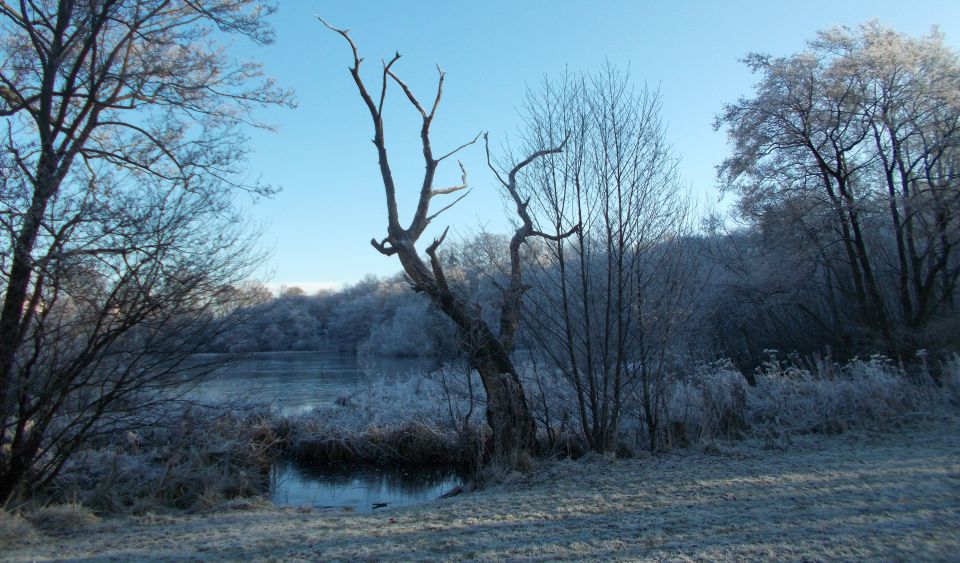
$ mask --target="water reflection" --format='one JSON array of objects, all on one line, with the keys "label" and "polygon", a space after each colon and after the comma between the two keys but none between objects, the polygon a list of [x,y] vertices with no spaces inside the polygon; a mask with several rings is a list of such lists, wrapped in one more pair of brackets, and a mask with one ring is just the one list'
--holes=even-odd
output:
[{"label": "water reflection", "polygon": [[271,477],[271,498],[275,504],[282,506],[308,506],[320,509],[340,509],[345,508],[360,512],[404,506],[432,500],[463,483],[463,476],[454,469],[433,467],[406,468],[369,466],[323,467],[319,468],[305,466],[292,461],[283,461],[274,466]]}]

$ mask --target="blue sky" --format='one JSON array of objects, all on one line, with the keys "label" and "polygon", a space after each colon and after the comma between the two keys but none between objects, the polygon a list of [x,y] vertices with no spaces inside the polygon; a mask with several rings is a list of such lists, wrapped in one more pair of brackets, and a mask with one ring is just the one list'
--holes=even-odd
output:
[{"label": "blue sky", "polygon": [[[273,252],[261,274],[275,285],[300,285],[309,291],[321,285],[350,283],[368,274],[384,275],[399,271],[399,263],[374,251],[368,240],[385,235],[385,205],[373,147],[371,123],[347,70],[352,60],[347,45],[312,16],[319,13],[333,25],[349,28],[362,53],[368,84],[377,82],[381,58],[403,54],[395,70],[422,98],[433,99],[438,62],[447,73],[444,97],[432,130],[435,153],[455,147],[483,130],[489,131],[494,149],[515,137],[520,123],[517,110],[527,87],[564,71],[595,71],[606,61],[631,70],[634,81],[660,88],[668,137],[682,161],[681,172],[691,191],[702,201],[717,202],[713,167],[726,155],[725,134],[712,131],[712,119],[724,104],[749,93],[754,79],[738,60],[752,50],[784,55],[799,51],[817,30],[837,25],[855,26],[873,18],[911,36],[924,34],[937,24],[955,49],[960,45],[960,1],[821,1],[682,1],[669,2],[479,1],[385,2],[284,0],[272,21],[278,37],[274,45],[257,49],[236,41],[232,49],[241,56],[261,60],[267,73],[297,93],[298,109],[263,111],[259,117],[277,127],[277,133],[251,132],[249,174],[284,189],[270,200],[240,200],[252,222],[263,227],[263,244]],[[461,153],[473,190],[465,200],[435,221],[437,231],[449,224],[454,235],[465,236],[481,228],[504,233],[509,225],[480,144]],[[408,220],[422,173],[418,116],[393,86],[385,112],[387,142],[400,194],[401,215]],[[437,185],[459,183],[459,170],[452,158],[439,173]]]}]

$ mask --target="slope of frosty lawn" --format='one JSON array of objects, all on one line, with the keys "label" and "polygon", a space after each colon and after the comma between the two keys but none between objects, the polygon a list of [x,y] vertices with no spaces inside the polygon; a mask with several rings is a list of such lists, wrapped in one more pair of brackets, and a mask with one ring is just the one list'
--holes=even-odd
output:
[{"label": "slope of frosty lawn", "polygon": [[4,560],[90,559],[95,560],[212,560],[425,559],[448,558],[487,559],[554,559],[558,558],[682,560],[785,559],[851,559],[954,560],[960,552],[960,418],[916,422],[910,429],[881,433],[862,432],[830,437],[807,436],[796,440],[785,450],[764,449],[762,442],[750,441],[629,460],[594,459],[545,463],[533,474],[484,491],[404,509],[386,510],[368,515],[267,508],[189,516],[155,516],[110,520],[84,531],[44,537],[1,554]]}]

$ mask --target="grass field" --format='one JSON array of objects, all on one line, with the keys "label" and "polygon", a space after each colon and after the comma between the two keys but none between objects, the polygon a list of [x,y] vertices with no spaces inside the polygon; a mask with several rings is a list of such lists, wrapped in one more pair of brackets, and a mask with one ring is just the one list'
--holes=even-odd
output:
[{"label": "grass field", "polygon": [[578,559],[631,560],[958,560],[960,552],[960,418],[942,418],[912,423],[909,428],[880,433],[863,431],[834,436],[804,436],[774,448],[757,440],[718,444],[633,459],[593,457],[580,461],[542,461],[531,475],[509,475],[504,483],[485,490],[404,509],[378,511],[369,515],[290,508],[280,510],[265,503],[233,503],[232,508],[199,516],[145,515],[28,531],[0,554],[2,560],[259,560],[270,561],[456,559],[526,560]]}]

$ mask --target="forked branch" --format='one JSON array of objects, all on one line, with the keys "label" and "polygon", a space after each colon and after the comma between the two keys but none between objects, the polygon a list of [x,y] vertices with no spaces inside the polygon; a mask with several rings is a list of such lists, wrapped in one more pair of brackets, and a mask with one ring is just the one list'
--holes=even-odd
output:
[{"label": "forked branch", "polygon": [[[405,256],[404,248],[414,251],[414,245],[432,220],[464,199],[468,195],[467,172],[462,162],[458,162],[461,172],[461,184],[435,190],[433,186],[436,169],[441,161],[478,141],[480,134],[436,160],[433,156],[430,138],[430,127],[442,97],[445,72],[437,65],[437,71],[439,76],[435,98],[428,112],[409,87],[392,69],[401,56],[398,52],[388,61],[383,62],[379,100],[375,102],[369,93],[359,73],[359,67],[363,60],[348,30],[334,27],[317,15],[318,20],[326,27],[345,39],[353,52],[354,63],[350,71],[359,92],[370,112],[375,128],[374,144],[378,152],[380,168],[386,194],[388,213],[388,236],[381,240],[371,239],[371,245],[379,252],[387,256],[401,254],[402,261],[414,262],[415,256]],[[425,170],[420,192],[419,201],[410,226],[405,229],[400,226],[395,193],[395,185],[389,164],[384,135],[382,115],[389,80],[393,80],[401,89],[410,103],[420,114],[422,123],[420,135],[425,164]],[[461,195],[435,213],[430,214],[430,201],[436,196],[452,194],[463,191]],[[436,240],[427,252],[433,254],[446,235]],[[412,269],[420,269],[413,265]]]},{"label": "forked branch", "polygon": [[500,340],[507,350],[512,350],[514,338],[521,314],[521,301],[526,288],[522,281],[522,267],[520,251],[522,245],[529,236],[539,236],[549,240],[559,241],[579,231],[581,227],[579,223],[566,232],[553,235],[534,229],[533,222],[528,210],[529,201],[521,198],[516,182],[517,176],[524,168],[538,159],[548,155],[563,152],[570,134],[567,134],[560,146],[538,150],[511,168],[505,181],[498,169],[493,164],[490,154],[488,134],[484,133],[485,146],[488,167],[492,170],[515,204],[516,211],[521,220],[521,224],[514,233],[510,242],[510,277],[508,286],[502,289],[503,299],[501,307],[500,326]]},{"label": "forked branch", "polygon": [[569,133],[566,134],[561,144],[555,147],[538,150],[530,155],[514,166],[507,174],[507,179],[505,180],[498,169],[493,165],[490,152],[488,135],[485,131],[484,135],[487,164],[513,201],[518,215],[522,222],[522,227],[516,232],[524,238],[528,236],[539,236],[550,240],[557,241],[572,235],[580,229],[580,224],[576,225],[567,232],[550,235],[534,229],[532,220],[528,211],[529,201],[521,198],[516,182],[517,175],[526,167],[538,159],[551,154],[557,154],[563,151],[569,138]]},{"label": "forked branch", "polygon": [[[401,57],[397,52],[390,62],[384,64],[381,89],[380,104],[375,103],[368,91],[359,73],[359,67],[363,60],[360,56],[356,45],[349,34],[349,30],[336,28],[331,25],[319,16],[315,17],[327,28],[343,37],[350,47],[354,58],[354,63],[350,71],[359,93],[370,113],[374,126],[375,133],[373,141],[378,153],[379,167],[384,185],[388,214],[388,240],[396,241],[405,237],[406,233],[400,225],[396,199],[396,189],[386,150],[382,116],[382,107],[386,92],[387,77],[391,72],[390,67]],[[373,244],[379,251],[384,252],[383,244]]]},{"label": "forked branch", "polygon": [[444,289],[449,289],[437,252],[439,247],[445,239],[449,231],[449,227],[445,228],[440,237],[434,240],[426,250],[426,252],[430,258],[431,267],[438,286]]}]

